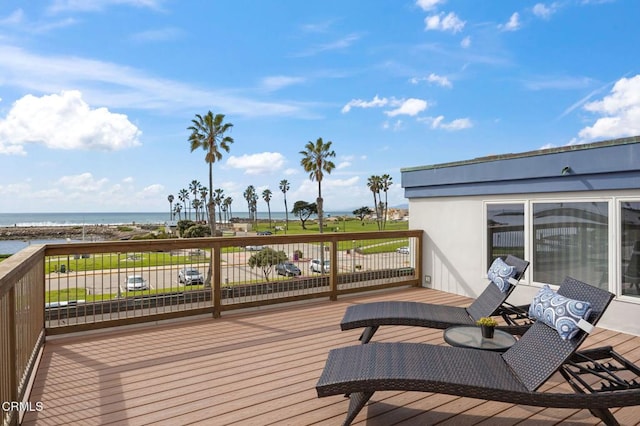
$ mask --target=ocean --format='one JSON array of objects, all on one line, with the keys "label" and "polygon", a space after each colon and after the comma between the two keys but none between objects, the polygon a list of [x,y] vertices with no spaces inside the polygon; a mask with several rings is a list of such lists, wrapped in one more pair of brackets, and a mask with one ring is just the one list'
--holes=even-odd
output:
[{"label": "ocean", "polygon": [[[0,227],[37,227],[60,226],[105,225],[150,224],[164,224],[170,220],[169,212],[138,212],[134,213],[114,212],[106,212],[100,213],[92,212],[90,213],[0,213]],[[60,240],[0,240],[0,254],[14,254],[33,243],[56,243]],[[285,221],[285,212],[271,212],[271,218],[275,221]],[[325,217],[338,216],[351,216],[352,212],[326,212]],[[232,212],[233,218],[249,218],[248,212]],[[268,212],[257,212],[258,219],[269,219]],[[298,219],[289,212],[289,220],[294,221]],[[186,218],[183,213],[180,218]],[[192,220],[194,216],[192,211]]]},{"label": "ocean", "polygon": [[[112,212],[100,213],[93,212],[89,213],[0,213],[0,227],[10,227],[14,226],[23,227],[54,226],[106,225],[141,224],[163,224],[171,219],[168,212],[138,212],[134,213]],[[325,217],[338,216],[353,216],[352,212],[325,212]],[[285,219],[285,212],[271,212],[271,218],[275,221],[281,221]],[[234,218],[249,218],[248,212],[234,212],[232,214]],[[258,219],[269,219],[268,212],[257,211]],[[289,220],[296,220],[292,213],[289,213]],[[180,218],[185,219],[184,212]],[[193,211],[191,218],[195,219]]]}]

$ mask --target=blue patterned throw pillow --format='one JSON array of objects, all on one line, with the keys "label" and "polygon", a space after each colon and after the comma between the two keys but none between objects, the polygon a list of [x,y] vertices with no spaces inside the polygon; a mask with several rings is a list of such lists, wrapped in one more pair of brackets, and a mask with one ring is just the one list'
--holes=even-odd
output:
[{"label": "blue patterned throw pillow", "polygon": [[529,316],[550,326],[556,329],[563,340],[570,340],[577,334],[580,328],[578,324],[582,319],[586,320],[591,312],[591,308],[590,303],[572,299],[559,295],[546,284],[535,296],[529,308]]},{"label": "blue patterned throw pillow", "polygon": [[510,288],[509,278],[515,277],[516,271],[514,267],[507,264],[500,258],[496,258],[493,262],[487,273],[488,278],[492,282],[504,293]]}]

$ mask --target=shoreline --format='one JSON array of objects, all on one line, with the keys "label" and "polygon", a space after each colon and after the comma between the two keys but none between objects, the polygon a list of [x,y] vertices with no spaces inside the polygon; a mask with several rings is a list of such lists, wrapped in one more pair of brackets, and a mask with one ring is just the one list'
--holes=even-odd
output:
[{"label": "shoreline", "polygon": [[[136,235],[145,234],[149,233],[151,229],[145,229],[148,226],[135,225],[107,225],[63,226],[4,226],[0,227],[0,240],[18,240],[23,241],[28,240],[71,239],[77,240],[85,238],[107,240],[114,240],[126,238],[130,238]],[[158,225],[152,225],[152,229],[157,229]]]}]

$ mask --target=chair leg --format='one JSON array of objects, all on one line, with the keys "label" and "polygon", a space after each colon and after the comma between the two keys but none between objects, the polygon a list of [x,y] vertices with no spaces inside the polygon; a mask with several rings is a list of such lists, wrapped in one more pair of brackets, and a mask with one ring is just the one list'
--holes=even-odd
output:
[{"label": "chair leg", "polygon": [[371,339],[376,332],[378,330],[379,326],[369,326],[371,327],[366,327],[363,331],[359,339],[360,340],[362,344],[367,344]]},{"label": "chair leg", "polygon": [[602,409],[589,409],[590,412],[595,416],[599,418],[608,426],[619,426],[619,423],[608,409],[604,408]]},{"label": "chair leg", "polygon": [[374,393],[375,392],[355,392],[350,394],[350,399],[348,412],[345,420],[342,426],[349,426],[352,422],[369,400]]}]

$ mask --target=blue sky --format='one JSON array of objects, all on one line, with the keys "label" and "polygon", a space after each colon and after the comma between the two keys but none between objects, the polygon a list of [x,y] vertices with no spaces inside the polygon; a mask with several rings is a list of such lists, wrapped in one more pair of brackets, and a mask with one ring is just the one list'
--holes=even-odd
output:
[{"label": "blue sky", "polygon": [[[203,150],[190,153],[187,128],[197,113],[223,113],[233,126],[231,151],[214,165],[214,186],[233,198],[232,211],[247,211],[242,194],[248,185],[273,191],[272,211],[285,210],[278,184],[284,178],[290,182],[289,205],[298,200],[315,201],[317,187],[299,165],[304,144],[321,137],[334,143],[336,169],[322,181],[326,211],[350,211],[373,202],[365,182],[372,175],[391,174],[394,183],[389,192],[389,205],[406,204],[401,186],[401,168],[623,137],[640,134],[640,36],[636,30],[640,4],[637,0],[482,1],[460,0],[185,1],[171,0],[43,0],[39,1],[0,1],[0,212],[167,211],[169,194],[176,194],[195,179],[207,186],[208,172]],[[262,199],[257,210],[267,211]]]}]

